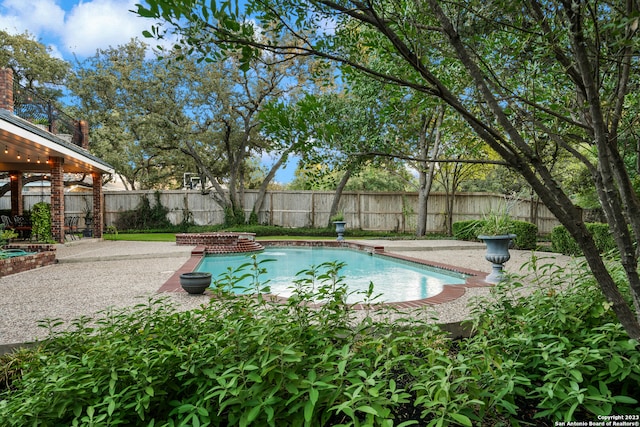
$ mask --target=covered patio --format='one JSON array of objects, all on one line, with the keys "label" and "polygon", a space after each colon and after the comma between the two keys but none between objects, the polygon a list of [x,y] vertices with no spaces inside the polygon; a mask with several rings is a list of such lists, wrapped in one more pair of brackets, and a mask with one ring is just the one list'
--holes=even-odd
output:
[{"label": "covered patio", "polygon": [[57,135],[15,115],[13,96],[13,77],[11,69],[0,69],[0,172],[8,173],[10,179],[11,209],[11,217],[20,216],[24,213],[22,192],[24,175],[29,174],[46,174],[51,183],[52,236],[58,242],[65,242],[65,236],[64,173],[79,173],[91,175],[92,180],[93,237],[102,237],[104,217],[103,209],[102,177],[106,174],[113,174],[114,170],[110,165],[88,152],[88,127],[86,122],[77,122],[78,132],[67,139]]}]

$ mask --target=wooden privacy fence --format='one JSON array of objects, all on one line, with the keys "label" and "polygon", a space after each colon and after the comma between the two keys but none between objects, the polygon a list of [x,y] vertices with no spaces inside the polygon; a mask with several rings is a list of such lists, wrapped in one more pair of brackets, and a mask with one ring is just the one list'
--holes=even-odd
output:
[{"label": "wooden privacy fence", "polygon": [[[414,232],[416,227],[418,195],[413,193],[344,192],[338,209],[343,212],[348,228],[382,231]],[[285,227],[325,227],[329,221],[329,210],[335,193],[311,191],[269,191],[258,217],[260,223]],[[187,214],[197,225],[208,225],[221,224],[224,219],[223,211],[209,195],[204,195],[197,191],[160,191],[160,203],[169,210],[168,218],[174,224],[180,224]],[[453,222],[480,218],[490,210],[504,206],[504,196],[482,193],[458,193],[454,199]],[[153,207],[155,203],[155,191],[104,191],[105,225],[113,225],[121,212],[135,209],[140,205],[141,197],[147,197]],[[559,222],[543,204],[534,200],[520,200],[512,207],[511,214],[515,219],[532,222],[537,225],[540,234],[548,234]],[[432,193],[428,198],[427,233],[446,233],[447,216],[446,211],[446,194]],[[80,216],[80,229],[83,225],[84,215],[91,205],[91,195],[86,193],[67,193],[65,197],[65,215],[70,216]],[[257,191],[247,190],[244,195],[248,215],[258,195]],[[42,195],[24,195],[24,209],[29,210],[33,204],[43,200]],[[4,196],[0,202],[0,209],[8,209],[6,201]]]}]

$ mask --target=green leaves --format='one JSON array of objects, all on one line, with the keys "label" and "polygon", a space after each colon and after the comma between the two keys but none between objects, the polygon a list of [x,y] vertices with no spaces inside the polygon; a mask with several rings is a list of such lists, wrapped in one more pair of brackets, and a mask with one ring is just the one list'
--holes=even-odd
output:
[{"label": "green leaves", "polygon": [[[590,309],[603,303],[586,276],[573,285],[568,277],[580,277],[577,271],[565,272],[543,266],[530,267],[540,289],[530,297],[518,295],[519,283],[506,282],[495,287],[490,296],[478,303],[476,330],[471,338],[453,342],[436,326],[419,320],[425,312],[399,313],[394,311],[356,312],[344,300],[344,281],[340,274],[341,263],[328,263],[301,272],[289,301],[279,303],[222,292],[209,304],[193,311],[177,312],[166,299],[154,299],[130,309],[111,309],[95,319],[80,318],[69,331],[58,331],[61,325],[54,319],[43,322],[54,334],[38,348],[1,357],[0,380],[8,386],[0,391],[0,424],[4,426],[97,424],[126,425],[228,425],[469,426],[487,424],[566,420],[620,412],[637,413],[635,391],[640,380],[640,353],[637,341],[626,338],[622,327]],[[245,273],[259,281],[262,264],[250,261],[242,270],[229,273],[229,284]],[[319,297],[327,303],[321,306],[314,305]]]}]

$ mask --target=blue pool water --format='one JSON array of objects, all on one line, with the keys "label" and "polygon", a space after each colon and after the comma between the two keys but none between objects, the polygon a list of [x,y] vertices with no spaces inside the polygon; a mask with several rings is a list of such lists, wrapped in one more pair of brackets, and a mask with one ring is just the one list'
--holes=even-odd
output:
[{"label": "blue pool water", "polygon": [[[276,261],[261,264],[267,271],[261,278],[261,284],[267,280],[272,294],[286,297],[290,296],[293,281],[300,278],[296,273],[325,262],[343,261],[346,265],[340,271],[350,292],[356,290],[367,291],[370,282],[374,282],[375,294],[383,294],[375,301],[382,302],[394,302],[414,300],[431,297],[441,292],[444,286],[451,284],[463,284],[466,276],[434,268],[355,250],[330,248],[306,248],[272,247],[257,254],[257,260],[272,259]],[[243,254],[234,255],[211,255],[203,258],[196,271],[211,272],[214,280],[220,278],[230,267],[234,269],[243,264],[251,261],[251,255]],[[349,295],[348,302],[357,302],[363,298],[358,295]],[[246,285],[251,283],[249,279],[242,283]],[[251,272],[246,268],[245,273]]]}]

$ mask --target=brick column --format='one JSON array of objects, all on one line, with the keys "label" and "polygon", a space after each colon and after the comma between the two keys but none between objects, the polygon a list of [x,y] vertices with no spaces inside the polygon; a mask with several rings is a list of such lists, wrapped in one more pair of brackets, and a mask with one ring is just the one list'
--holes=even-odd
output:
[{"label": "brick column", "polygon": [[11,213],[12,216],[17,215],[23,215],[23,199],[22,195],[23,181],[23,176],[22,172],[16,171],[12,171],[9,175],[10,175]]},{"label": "brick column", "polygon": [[0,109],[8,110],[13,113],[14,111],[13,86],[13,73],[12,69],[8,68],[0,68]]},{"label": "brick column", "polygon": [[50,159],[51,173],[51,202],[52,224],[52,231],[53,239],[60,243],[64,243],[65,239],[64,230],[64,192],[63,169],[63,158],[51,157]]},{"label": "brick column", "polygon": [[102,179],[102,174],[95,172],[92,173],[93,187],[93,216],[94,220],[93,225],[93,237],[98,238],[102,237],[104,221],[103,202],[103,193],[102,184],[101,177]]}]

